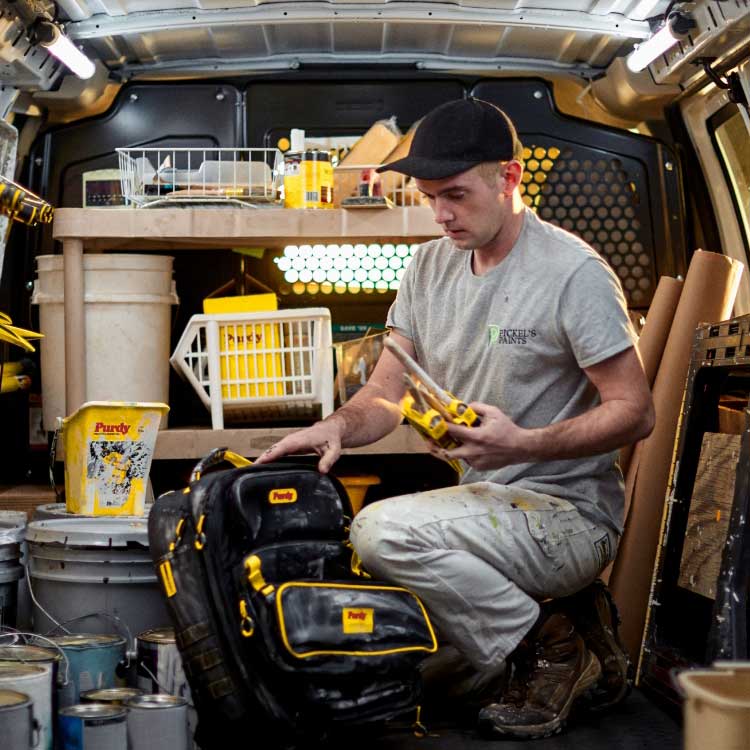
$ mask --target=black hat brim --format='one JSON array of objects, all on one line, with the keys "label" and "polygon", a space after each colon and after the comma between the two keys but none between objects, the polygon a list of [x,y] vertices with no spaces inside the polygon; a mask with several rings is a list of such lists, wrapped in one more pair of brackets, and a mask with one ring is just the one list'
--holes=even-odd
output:
[{"label": "black hat brim", "polygon": [[481,161],[451,160],[444,160],[408,156],[384,165],[376,169],[378,173],[393,171],[401,173],[414,178],[427,180],[447,178],[465,171],[481,163]]}]

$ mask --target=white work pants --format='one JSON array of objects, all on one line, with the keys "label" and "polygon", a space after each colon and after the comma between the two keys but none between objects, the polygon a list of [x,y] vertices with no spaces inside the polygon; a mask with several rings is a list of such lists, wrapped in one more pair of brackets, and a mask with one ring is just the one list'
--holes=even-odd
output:
[{"label": "white work pants", "polygon": [[375,577],[407,587],[422,599],[441,638],[450,642],[480,672],[501,670],[506,656],[515,648],[534,623],[540,610],[537,600],[567,596],[590,584],[615,555],[618,534],[581,516],[570,502],[523,489],[483,482],[388,498],[367,506],[354,518],[350,538],[366,569]]}]

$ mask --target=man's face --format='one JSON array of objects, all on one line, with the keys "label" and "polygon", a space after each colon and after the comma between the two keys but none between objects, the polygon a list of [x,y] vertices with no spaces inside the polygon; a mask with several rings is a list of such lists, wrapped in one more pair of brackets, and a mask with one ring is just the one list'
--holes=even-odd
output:
[{"label": "man's face", "polygon": [[435,220],[459,249],[472,250],[486,246],[498,235],[511,208],[510,197],[505,195],[503,189],[505,182],[503,166],[499,165],[497,171],[480,173],[480,166],[474,167],[462,173],[447,178],[432,180],[415,179],[418,189],[427,197],[435,215]]}]

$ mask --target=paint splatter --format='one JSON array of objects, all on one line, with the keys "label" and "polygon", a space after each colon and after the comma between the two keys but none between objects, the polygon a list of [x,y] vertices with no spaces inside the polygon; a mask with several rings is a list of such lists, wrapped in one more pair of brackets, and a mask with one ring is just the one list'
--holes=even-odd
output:
[{"label": "paint splatter", "polygon": [[87,465],[87,478],[94,481],[97,486],[100,505],[107,507],[119,507],[126,503],[130,494],[132,481],[136,479],[145,479],[148,472],[151,452],[143,441],[90,441],[89,459]]}]

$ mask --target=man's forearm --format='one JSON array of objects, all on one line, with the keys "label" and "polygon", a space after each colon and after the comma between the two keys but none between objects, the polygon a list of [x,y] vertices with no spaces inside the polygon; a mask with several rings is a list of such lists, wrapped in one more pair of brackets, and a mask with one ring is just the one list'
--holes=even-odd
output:
[{"label": "man's forearm", "polygon": [[373,443],[393,431],[403,419],[399,406],[384,398],[380,389],[375,386],[366,385],[353,396],[354,397],[323,421],[337,421],[341,426],[341,438],[342,448],[356,447]]},{"label": "man's forearm", "polygon": [[631,404],[621,401],[609,401],[582,415],[544,427],[526,430],[524,439],[528,460],[537,462],[564,459],[569,459],[613,451],[647,436],[653,428],[653,411],[639,411]]}]

